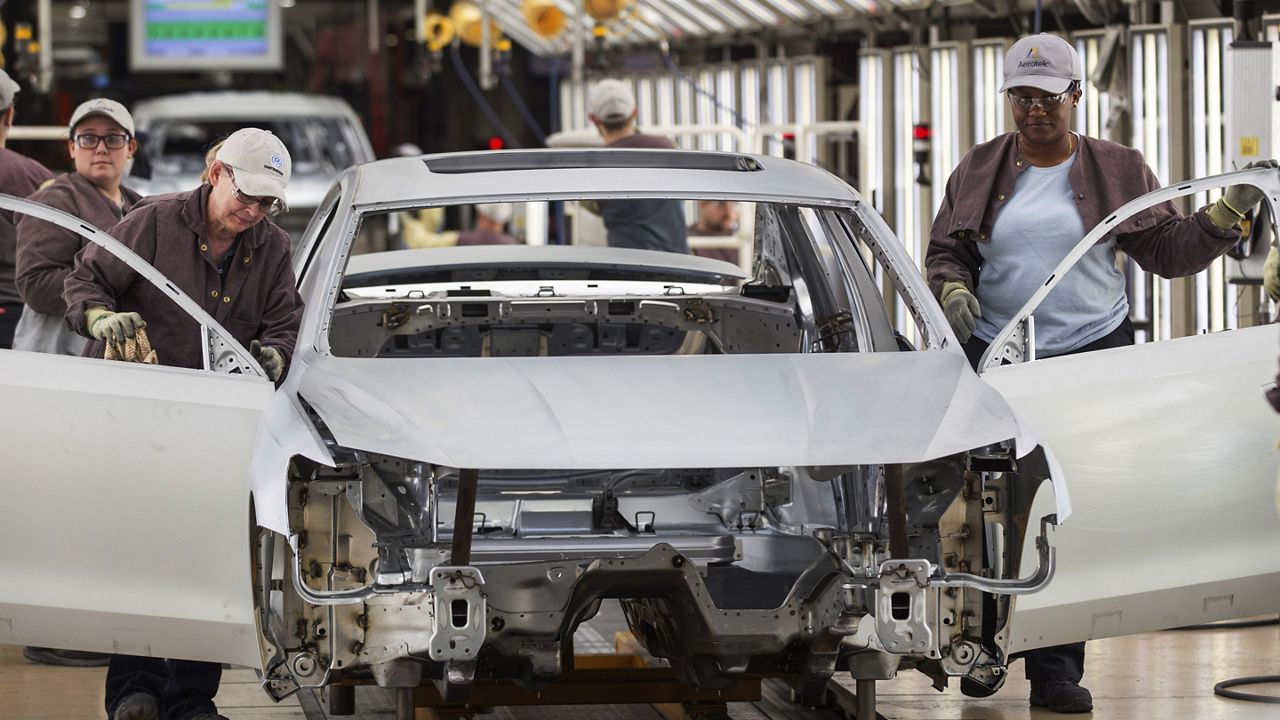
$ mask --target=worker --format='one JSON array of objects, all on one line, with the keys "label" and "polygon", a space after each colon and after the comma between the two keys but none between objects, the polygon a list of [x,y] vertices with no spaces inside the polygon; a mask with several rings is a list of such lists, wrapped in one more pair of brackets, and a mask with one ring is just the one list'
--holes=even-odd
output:
[{"label": "worker", "polygon": [[[725,237],[735,235],[738,229],[739,221],[738,202],[726,200],[698,200],[697,205],[697,221],[686,230],[689,236]],[[691,251],[696,255],[721,260],[737,265],[739,261],[739,249],[726,247],[695,248]]]},{"label": "worker", "polygon": [[[104,231],[117,223],[141,198],[137,192],[121,184],[127,163],[137,150],[133,117],[124,106],[110,99],[98,98],[78,105],[70,120],[68,150],[75,168],[32,195],[31,199],[70,214]],[[62,295],[64,281],[71,272],[76,255],[87,242],[76,232],[31,216],[23,216],[18,224],[17,285],[25,305],[14,341],[14,349],[70,355],[81,355],[86,341],[67,327],[63,318],[67,309]]]},{"label": "worker", "polygon": [[[686,223],[682,202],[672,199],[617,199],[598,202],[599,209],[607,231],[607,244],[611,247],[647,249],[688,254]],[[635,98],[628,85],[616,79],[606,79],[595,84],[588,91],[588,118],[595,126],[607,148],[673,149],[674,145],[668,138],[640,133],[636,127],[637,109]]]},{"label": "worker", "polygon": [[[81,104],[70,117],[68,151],[75,170],[49,182],[29,199],[69,213],[103,230],[112,226],[141,198],[136,192],[120,185],[125,166],[136,150],[133,119],[123,104],[101,97]],[[67,307],[62,298],[63,282],[71,271],[76,255],[87,242],[78,233],[30,216],[21,216],[17,226],[16,285],[24,303],[13,341],[13,349],[68,355],[81,355],[86,341],[67,327],[63,319]],[[29,661],[52,665],[77,666],[104,666],[111,656],[103,653],[26,646],[23,653]]]},{"label": "worker", "polygon": [[[997,334],[1090,229],[1128,201],[1160,187],[1139,150],[1069,132],[1070,121],[1081,96],[1082,68],[1073,45],[1056,36],[1040,34],[1019,39],[1005,55],[1002,92],[1006,93],[1017,130],[972,148],[951,174],[932,229],[925,263],[929,282],[970,362],[975,364]],[[1198,272],[1239,241],[1238,220],[1263,194],[1252,186],[1233,186],[1216,202],[1185,217],[1168,201],[1122,222],[1087,253],[1061,281],[1036,312],[1035,344],[1038,357],[1049,357],[1133,344],[1134,337],[1125,290],[1125,276],[1116,266],[1116,251],[1121,250],[1145,269],[1170,278]],[[1031,650],[1024,655],[1032,705],[1058,712],[1086,712],[1092,709],[1092,696],[1080,683],[1084,669],[1085,643]]]},{"label": "worker", "polygon": [[[266,218],[284,210],[285,189],[291,176],[290,156],[280,139],[265,130],[246,128],[231,134],[216,151],[206,182],[194,190],[144,198],[109,234],[151,263],[249,349],[273,382],[281,380],[295,346],[303,305],[296,290],[287,233]],[[131,338],[144,326],[161,365],[202,369],[204,360],[199,326],[164,293],[96,244],[83,250],[64,286],[67,324],[91,340],[84,354],[102,356],[104,341]],[[112,658],[106,681],[105,707],[111,720],[211,720],[220,718],[213,700],[220,682],[221,664],[116,655]]]},{"label": "worker", "polygon": [[458,246],[477,245],[504,245],[519,244],[516,239],[505,233],[505,226],[513,218],[513,209],[509,203],[487,203],[473,205],[475,217],[472,230],[463,232],[458,235],[457,242]]},{"label": "worker", "polygon": [[[15,114],[15,99],[20,87],[4,70],[0,69],[0,154],[0,193],[22,198],[28,197],[44,183],[53,179],[53,174],[38,162],[5,147]],[[0,211],[0,348],[11,349],[15,332],[23,310],[22,298],[15,281],[17,245],[16,217],[9,211]]]}]

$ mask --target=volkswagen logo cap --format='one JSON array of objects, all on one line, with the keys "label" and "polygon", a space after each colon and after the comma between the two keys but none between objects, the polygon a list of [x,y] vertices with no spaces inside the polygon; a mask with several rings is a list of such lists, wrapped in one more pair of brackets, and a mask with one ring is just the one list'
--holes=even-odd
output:
[{"label": "volkswagen logo cap", "polygon": [[1015,87],[1033,87],[1052,94],[1064,93],[1073,82],[1080,82],[1083,77],[1080,59],[1073,46],[1058,36],[1043,33],[1025,37],[1017,41],[1006,54],[1004,64],[1004,80],[999,92],[1003,92]]},{"label": "volkswagen logo cap", "polygon": [[256,128],[244,128],[233,133],[225,139],[215,155],[216,159],[233,168],[236,184],[246,195],[273,197],[285,202],[285,189],[291,177],[291,161],[288,151],[278,137],[268,131]]}]

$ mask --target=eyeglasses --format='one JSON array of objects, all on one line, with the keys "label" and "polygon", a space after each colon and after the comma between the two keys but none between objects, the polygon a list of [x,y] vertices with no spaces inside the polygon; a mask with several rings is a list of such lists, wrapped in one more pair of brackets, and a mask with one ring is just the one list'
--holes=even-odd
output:
[{"label": "eyeglasses", "polygon": [[79,134],[75,136],[75,143],[79,148],[89,150],[97,148],[100,142],[104,142],[108,149],[120,149],[125,147],[130,140],[130,136],[126,134],[114,134],[102,136],[90,134]]},{"label": "eyeglasses", "polygon": [[284,203],[278,198],[252,196],[243,192],[235,182],[233,172],[229,166],[224,165],[237,201],[246,206],[257,205],[262,212],[270,216],[276,216],[284,210]]},{"label": "eyeglasses", "polygon": [[1034,98],[1015,94],[1011,92],[1006,93],[1011,103],[1023,111],[1030,111],[1033,107],[1038,106],[1045,112],[1052,112],[1070,99],[1076,88],[1074,84],[1062,93],[1041,98]]}]

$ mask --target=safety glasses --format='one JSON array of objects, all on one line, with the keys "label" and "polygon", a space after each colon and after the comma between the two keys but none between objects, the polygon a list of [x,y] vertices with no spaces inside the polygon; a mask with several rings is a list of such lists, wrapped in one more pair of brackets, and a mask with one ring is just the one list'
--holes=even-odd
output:
[{"label": "safety glasses", "polygon": [[236,200],[245,206],[257,205],[261,211],[270,216],[276,216],[284,210],[284,204],[277,198],[252,196],[245,193],[236,184],[232,170],[229,166],[223,165],[234,191]]}]

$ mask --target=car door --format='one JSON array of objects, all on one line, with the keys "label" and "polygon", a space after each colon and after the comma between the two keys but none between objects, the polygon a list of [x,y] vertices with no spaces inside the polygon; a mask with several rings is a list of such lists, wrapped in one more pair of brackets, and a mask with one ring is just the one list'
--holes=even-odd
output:
[{"label": "car door", "polygon": [[[1109,229],[1144,208],[1172,198],[1247,180],[1262,187],[1273,203],[1280,198],[1280,179],[1275,171],[1254,170],[1211,178],[1157,191],[1128,204],[1086,236],[996,340],[982,374],[1040,434],[1057,457],[1070,484],[1073,513],[1050,537],[1057,553],[1057,572],[1047,590],[1017,599],[1010,651],[1272,612],[1280,592],[1280,518],[1277,514],[1276,477],[1280,456],[1275,447],[1280,421],[1262,395],[1275,374],[1280,330],[1269,325],[1050,359],[999,365],[1000,352],[1019,356],[1018,327],[1077,259]],[[1040,493],[1031,516],[1052,512],[1051,499]]]},{"label": "car door", "polygon": [[239,374],[0,350],[0,457],[5,458],[0,513],[0,643],[255,664],[257,659],[249,575],[249,465],[262,412],[275,389],[240,344],[163,276],[110,237],[65,214],[28,202],[0,195],[0,206],[60,224],[109,249],[159,286],[212,333],[217,368],[238,367]]}]

